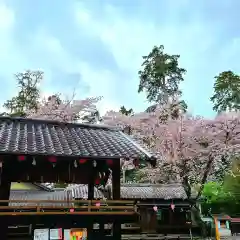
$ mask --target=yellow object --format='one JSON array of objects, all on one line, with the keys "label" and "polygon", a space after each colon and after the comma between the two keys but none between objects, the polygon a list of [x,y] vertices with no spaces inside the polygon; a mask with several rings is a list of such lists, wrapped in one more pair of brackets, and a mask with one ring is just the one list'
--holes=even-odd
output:
[{"label": "yellow object", "polygon": [[220,236],[218,226],[218,222],[217,218],[214,218],[215,227],[216,231],[216,240],[220,240]]}]

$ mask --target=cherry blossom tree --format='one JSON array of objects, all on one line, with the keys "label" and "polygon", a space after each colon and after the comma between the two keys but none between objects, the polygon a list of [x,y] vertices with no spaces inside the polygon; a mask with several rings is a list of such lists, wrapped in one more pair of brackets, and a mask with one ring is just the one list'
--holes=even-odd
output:
[{"label": "cherry blossom tree", "polygon": [[198,185],[198,191],[196,197],[197,200],[201,195],[203,187],[207,180],[211,178],[220,179],[228,169],[232,157],[239,154],[240,148],[240,114],[236,112],[232,113],[224,113],[211,120],[181,114],[178,119],[172,118],[171,109],[163,106],[157,106],[154,112],[147,113],[147,112],[136,114],[132,116],[127,116],[114,112],[108,112],[103,118],[103,122],[107,124],[116,125],[127,129],[130,134],[142,144],[148,147],[151,151],[155,152],[158,158],[158,166],[154,169],[148,167],[138,170],[143,182],[165,183],[168,182],[180,182],[184,185],[187,194],[190,199],[194,186]]},{"label": "cherry blossom tree", "polygon": [[82,100],[74,100],[74,96],[70,99],[63,100],[57,95],[53,95],[47,98],[45,98],[41,101],[37,107],[37,110],[33,109],[27,109],[26,114],[27,118],[41,119],[45,119],[61,121],[68,122],[74,122],[78,121],[91,123],[96,122],[99,116],[96,106],[96,103],[100,101],[102,97],[95,97],[89,98]]}]

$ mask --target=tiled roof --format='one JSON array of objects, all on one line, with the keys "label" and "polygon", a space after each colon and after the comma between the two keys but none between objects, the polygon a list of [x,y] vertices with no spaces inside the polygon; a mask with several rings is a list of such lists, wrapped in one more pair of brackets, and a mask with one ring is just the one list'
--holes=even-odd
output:
[{"label": "tiled roof", "polygon": [[[47,192],[32,190],[12,190],[10,193],[10,200],[27,200],[25,201],[32,200],[57,200],[64,201],[78,199],[87,199],[88,195],[88,189],[87,185],[80,184],[66,189],[56,191],[54,192]],[[104,197],[102,192],[95,188],[94,195],[95,199],[101,199]],[[33,203],[28,203],[12,202],[11,205],[14,206],[22,206],[31,204]],[[40,205],[49,206],[47,205],[51,206],[54,204],[50,203],[43,203]],[[61,206],[66,204],[63,203],[56,204],[56,203],[53,205],[57,205]]]},{"label": "tiled roof", "polygon": [[[121,187],[121,198],[124,199],[132,198],[137,199],[149,199],[153,198],[168,199],[186,199],[187,197],[186,193],[182,185],[178,183],[174,184],[123,184]],[[76,185],[68,188],[67,191],[71,191],[72,196],[75,198],[86,198],[87,196],[88,190],[87,185],[77,185],[76,183]],[[99,190],[95,187],[95,192],[94,194],[95,198],[99,198],[99,199],[104,197],[103,191]]]},{"label": "tiled roof", "polygon": [[231,218],[231,223],[240,223],[240,218]]},{"label": "tiled roof", "polygon": [[128,136],[123,133],[118,129],[99,125],[74,124],[70,123],[62,123],[58,122],[32,119],[11,118],[5,117],[0,117],[0,153],[11,154],[17,153],[18,154],[40,155],[65,156],[79,157],[122,158],[136,158],[143,157],[150,160],[152,156]]},{"label": "tiled roof", "polygon": [[14,189],[14,185],[17,184],[22,184],[28,187],[29,188],[34,187],[36,188],[37,186],[37,190],[33,189],[35,191],[40,191],[51,192],[55,191],[53,189],[48,187],[43,184],[39,183],[20,183],[12,182],[11,185],[11,189],[14,190],[18,190],[16,191],[20,190],[20,191],[25,189],[21,189],[22,187],[22,185],[20,189],[18,188],[19,189]]},{"label": "tiled roof", "polygon": [[177,183],[175,184],[125,184],[121,186],[121,198],[124,199],[157,199],[155,198],[162,199],[186,199],[187,197],[186,193],[183,186],[181,184]]},{"label": "tiled roof", "polygon": [[[51,192],[47,192],[32,190],[14,190],[10,191],[10,200],[22,200],[26,201],[31,200],[54,200],[54,194],[56,193]],[[19,206],[32,205],[32,203],[15,202],[11,202],[10,205],[13,206]],[[44,203],[43,205],[45,205]],[[49,205],[48,203],[47,205]]]},{"label": "tiled roof", "polygon": [[[183,187],[178,184],[155,185],[139,184],[132,184],[130,185],[129,184],[121,186],[121,199],[150,199],[154,198],[165,199],[186,199],[187,197]],[[78,184],[61,191],[50,192],[32,191],[34,190],[24,191],[19,190],[11,191],[10,196],[10,200],[64,200],[83,199],[87,198],[88,190],[87,185]],[[104,193],[96,188],[95,187],[94,195],[95,199],[100,199],[104,198]],[[28,205],[23,203],[11,203],[11,205]],[[41,205],[51,205],[53,204],[45,203]],[[58,205],[63,205],[62,203]]]},{"label": "tiled roof", "polygon": [[[73,198],[78,199],[87,199],[88,195],[88,186],[83,184],[79,184],[74,186],[69,187],[65,190],[63,191],[66,192],[71,192]],[[100,199],[104,198],[104,196],[102,192],[96,188],[94,188],[94,198],[96,199]]]}]

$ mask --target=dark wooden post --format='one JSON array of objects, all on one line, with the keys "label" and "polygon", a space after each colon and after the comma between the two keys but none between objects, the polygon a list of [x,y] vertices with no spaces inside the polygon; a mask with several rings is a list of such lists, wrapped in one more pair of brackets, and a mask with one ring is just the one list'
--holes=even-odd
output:
[{"label": "dark wooden post", "polygon": [[104,230],[104,222],[100,222],[99,225],[99,238],[100,238],[104,239],[105,235]]},{"label": "dark wooden post", "polygon": [[169,221],[170,225],[171,225],[175,224],[173,222],[173,211],[170,207],[169,209]]},{"label": "dark wooden post", "polygon": [[[113,200],[120,200],[121,198],[120,193],[121,195],[121,191],[120,186],[121,188],[120,181],[121,170],[120,167],[120,159],[116,159],[118,160],[114,160],[114,162],[112,172],[112,190]],[[113,223],[113,239],[116,240],[121,240],[121,222],[117,221]]]},{"label": "dark wooden post", "polygon": [[[4,172],[4,167],[2,162],[0,162],[0,200],[9,200],[11,184],[11,181],[7,178],[8,174],[7,175],[6,169]],[[1,240],[5,240],[8,239],[8,217],[4,217],[4,221],[1,221],[0,228],[0,230]],[[0,206],[8,206],[8,202],[4,203],[1,203]]]},{"label": "dark wooden post", "polygon": [[121,174],[120,163],[120,159],[116,159],[118,160],[114,160],[114,162],[112,172],[112,190],[113,200],[120,200],[121,196],[120,195],[120,178]]},{"label": "dark wooden post", "polygon": [[[88,165],[88,172],[89,176],[88,185],[88,200],[94,200],[94,170],[93,161],[91,160],[89,160]],[[91,218],[88,218],[89,220],[87,228],[87,239],[92,240],[94,239],[93,232],[93,222]]]}]

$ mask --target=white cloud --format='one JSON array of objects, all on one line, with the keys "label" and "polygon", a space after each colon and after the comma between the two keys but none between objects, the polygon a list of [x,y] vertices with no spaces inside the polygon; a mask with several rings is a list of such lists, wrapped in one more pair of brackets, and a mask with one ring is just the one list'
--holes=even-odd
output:
[{"label": "white cloud", "polygon": [[9,8],[2,2],[0,2],[0,34],[3,35],[2,33],[4,33],[9,32],[12,28],[14,24],[15,18],[13,10]]},{"label": "white cloud", "polygon": [[[100,39],[112,53],[119,68],[128,73],[129,79],[129,91],[136,92],[139,81],[137,74],[142,62],[142,56],[148,54],[154,45],[164,44],[166,52],[173,54],[180,54],[180,65],[188,70],[183,86],[184,90],[184,97],[188,102],[191,109],[196,102],[191,100],[200,94],[208,94],[208,92],[200,93],[199,89],[200,85],[198,78],[192,78],[197,75],[196,71],[200,69],[199,66],[205,66],[206,62],[206,56],[211,49],[215,44],[216,39],[215,32],[219,32],[219,27],[212,24],[208,24],[196,14],[190,12],[188,18],[192,21],[187,21],[180,23],[178,21],[180,9],[184,6],[185,8],[188,1],[183,0],[179,5],[174,4],[170,9],[172,11],[165,15],[163,23],[159,20],[158,22],[154,22],[152,17],[146,18],[137,17],[131,14],[124,15],[117,9],[109,5],[101,12],[101,17],[88,9],[81,4],[74,7],[76,21],[79,26],[79,29],[96,38]],[[88,21],[83,21],[82,18],[87,13],[88,17]],[[143,99],[136,95],[133,95],[139,97],[139,105],[143,105]],[[210,97],[206,95],[206,100]],[[138,108],[137,111],[143,110]]]},{"label": "white cloud", "polygon": [[1,53],[0,58],[0,62],[4,64],[4,62],[8,61],[9,57],[9,54],[11,54],[12,40],[12,31],[14,26],[15,18],[14,11],[6,6],[3,2],[0,2],[0,51]]},{"label": "white cloud", "polygon": [[[104,98],[99,107],[102,112],[111,109],[118,109],[121,104],[128,104],[126,107],[133,107],[135,111],[140,111],[147,105],[142,95],[137,95],[137,89],[139,81],[137,74],[142,62],[142,55],[147,54],[151,49],[155,45],[163,44],[168,52],[181,55],[180,62],[182,66],[187,68],[191,79],[186,78],[184,92],[187,92],[189,99],[194,98],[199,90],[196,86],[196,68],[206,61],[204,53],[210,49],[216,39],[212,23],[206,24],[203,20],[193,14],[187,18],[192,21],[187,21],[181,24],[178,23],[179,13],[179,9],[186,6],[188,0],[180,0],[177,5],[173,0],[167,4],[172,4],[170,13],[164,16],[164,21],[155,22],[152,16],[146,19],[132,14],[127,15],[110,5],[104,5],[100,15],[84,5],[79,3],[72,8],[75,22],[80,29],[73,34],[79,35],[79,40],[83,35],[99,40],[106,46],[113,56],[118,67],[120,69],[118,73],[109,66],[101,69],[91,65],[91,62],[84,62],[80,56],[73,55],[67,51],[62,41],[61,37],[57,38],[50,30],[50,26],[44,26],[35,32],[27,32],[28,23],[26,25],[27,49],[19,48],[13,34],[15,19],[14,11],[0,0],[0,64],[2,69],[1,74],[14,80],[12,76],[13,72],[22,71],[35,65],[31,62],[42,68],[45,74],[43,94],[46,95],[55,91],[54,87],[58,82],[52,82],[52,77],[59,68],[67,76],[72,74],[79,75],[79,83],[75,86],[80,98],[92,96],[103,96]],[[118,99],[120,94],[116,96],[116,87],[124,77],[123,87],[119,91],[127,91],[125,103]],[[236,48],[238,41],[232,43],[231,47],[226,48],[229,55],[227,59],[231,59]],[[81,86],[82,81],[91,88],[88,96],[82,91]],[[70,95],[74,87],[66,84],[64,93]],[[29,34],[32,34],[32,39],[28,39]],[[227,54],[223,52],[223,58]],[[121,76],[121,72],[125,76]]]},{"label": "white cloud", "polygon": [[[169,24],[162,25],[160,21],[157,25],[152,21],[148,21],[148,19],[135,18],[132,16],[121,15],[117,9],[109,5],[106,5],[105,9],[102,13],[100,18],[95,17],[93,12],[81,5],[74,8],[76,20],[80,27],[82,28],[90,34],[101,39],[111,51],[114,56],[119,68],[136,72],[142,61],[142,55],[148,53],[154,45],[164,44],[169,51],[175,53],[183,52],[184,54],[189,56],[196,55],[201,51],[206,51],[212,43],[212,37],[209,35],[205,35],[200,44],[196,49],[196,40],[200,39],[208,29],[206,29],[206,25],[202,23],[197,19],[195,19],[183,25],[179,25],[175,22],[169,21]],[[82,16],[88,14],[88,21],[82,21]],[[180,5],[188,3],[184,0]],[[174,16],[168,16],[169,20]],[[177,9],[179,6],[175,6]]]},{"label": "white cloud", "polygon": [[119,105],[115,100],[113,95],[112,94],[114,86],[113,87],[114,82],[113,81],[116,77],[111,71],[107,70],[99,70],[97,71],[92,68],[89,64],[83,62],[79,62],[78,69],[81,75],[81,80],[88,84],[90,87],[90,91],[89,95],[92,96],[103,96],[103,100],[98,104],[99,109],[102,114],[110,110],[117,110],[119,109]]},{"label": "white cloud", "polygon": [[[113,84],[112,79],[116,78],[112,72],[106,69],[98,70],[93,69],[88,63],[74,58],[65,49],[60,40],[56,38],[42,29],[35,35],[33,45],[35,49],[36,49],[46,56],[48,56],[47,60],[47,64],[49,68],[56,67],[67,73],[79,73],[80,78],[78,86],[68,86],[67,83],[63,93],[63,95],[71,96],[74,89],[76,93],[76,98],[82,99],[88,97],[103,96],[103,99],[98,105],[100,111],[103,115],[107,111],[113,109],[119,109],[119,105],[114,100],[113,96],[111,95]],[[90,91],[87,95],[81,91],[81,84],[84,83],[90,87]],[[51,70],[46,72],[46,76],[44,84],[49,86],[49,82],[51,82]],[[50,92],[55,89],[51,89],[47,88],[49,89],[43,88],[43,96],[49,96]]]},{"label": "white cloud", "polygon": [[[1,77],[3,77],[9,79],[9,82],[14,82],[13,74],[16,72],[21,71],[26,68],[25,67],[27,62],[25,52],[24,53],[20,52],[23,50],[16,45],[16,40],[14,35],[15,25],[16,21],[14,9],[10,8],[6,3],[8,2],[6,1],[0,1],[0,55]],[[12,93],[15,90],[11,90]]]}]

